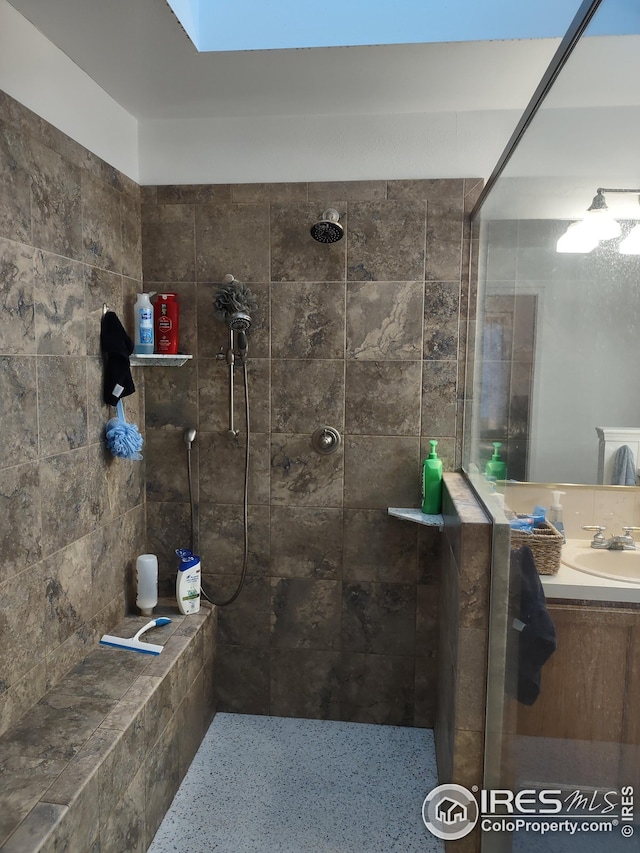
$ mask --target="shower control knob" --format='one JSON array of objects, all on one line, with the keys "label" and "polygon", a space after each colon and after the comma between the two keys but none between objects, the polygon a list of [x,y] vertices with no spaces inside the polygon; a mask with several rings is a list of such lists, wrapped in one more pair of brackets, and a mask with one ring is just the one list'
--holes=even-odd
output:
[{"label": "shower control knob", "polygon": [[328,426],[322,426],[315,430],[312,436],[312,446],[315,451],[321,454],[326,455],[333,453],[338,449],[341,443],[341,437],[339,432],[335,428]]}]

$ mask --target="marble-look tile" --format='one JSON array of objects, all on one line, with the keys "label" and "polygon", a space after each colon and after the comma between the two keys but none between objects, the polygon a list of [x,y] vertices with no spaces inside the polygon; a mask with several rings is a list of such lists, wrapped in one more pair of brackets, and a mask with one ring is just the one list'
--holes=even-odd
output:
[{"label": "marble-look tile", "polygon": [[81,170],[44,145],[32,140],[31,147],[33,162],[32,180],[31,184],[33,244],[47,251],[69,258],[82,259],[81,174]]},{"label": "marble-look tile", "polygon": [[296,359],[272,360],[271,383],[271,428],[274,433],[312,433],[319,427],[326,425],[332,426],[342,432],[344,420],[344,362],[340,360]]},{"label": "marble-look tile", "polygon": [[387,198],[387,182],[383,180],[361,180],[359,181],[324,181],[309,183],[308,192],[309,200],[316,200],[321,203],[328,198],[339,198],[348,202],[353,201],[381,200]]},{"label": "marble-look tile", "polygon": [[441,578],[441,571],[443,548],[443,537],[441,531],[435,528],[420,526],[418,533],[418,584],[438,584]]},{"label": "marble-look tile", "polygon": [[197,205],[195,212],[196,221],[195,232],[195,248],[198,282],[222,282],[226,274],[233,274],[237,280],[248,283],[268,281],[269,277],[269,205],[265,203],[246,204],[228,203]]},{"label": "marble-look tile", "polygon": [[[105,438],[105,428],[109,420],[115,416],[115,411],[103,402],[103,380],[104,370],[103,361],[100,356],[86,358],[87,406],[87,444],[99,443],[103,445]],[[131,413],[126,413],[127,420],[131,420]]]},{"label": "marble-look tile", "polygon": [[385,510],[344,509],[344,559],[343,574],[344,578],[352,581],[375,581],[410,584],[415,583],[417,560],[417,530],[403,522],[389,516]]},{"label": "marble-look tile", "polygon": [[31,191],[30,156],[29,142],[5,122],[0,120],[0,236],[23,243],[31,243]]},{"label": "marble-look tile", "polygon": [[103,305],[107,305],[108,309],[115,312],[125,326],[125,317],[123,307],[123,284],[122,277],[118,274],[95,267],[84,266],[84,309],[86,313],[86,351],[87,355],[99,356],[101,352],[100,340],[101,324],[103,313]]},{"label": "marble-look tile", "polygon": [[147,203],[167,204],[209,204],[219,202],[231,202],[231,184],[206,184],[204,185],[175,185],[159,186],[154,188],[144,187],[144,190],[154,189],[152,200],[148,194],[146,198]]},{"label": "marble-look tile", "polygon": [[347,229],[348,257],[347,279],[353,281],[407,281],[424,279],[425,258],[426,202],[407,200],[403,201],[356,202],[349,203],[349,225]]},{"label": "marble-look tile", "polygon": [[34,251],[31,247],[7,240],[0,237],[0,353],[8,355],[23,355],[35,353],[34,286],[33,273]]},{"label": "marble-look tile", "polygon": [[419,441],[418,437],[400,436],[349,436],[345,437],[344,507],[369,509],[386,508],[390,506],[405,507],[418,506],[420,498],[420,462]]},{"label": "marble-look tile", "polygon": [[421,200],[426,198],[430,202],[444,203],[448,202],[452,205],[461,206],[464,188],[464,179],[401,179],[388,181],[388,198],[396,200],[407,199]]},{"label": "marble-look tile", "polygon": [[105,825],[110,815],[119,807],[121,799],[129,785],[131,780],[139,770],[148,754],[145,748],[144,715],[140,714],[120,735],[101,763],[98,771],[99,791],[99,811],[101,828]]},{"label": "marble-look tile", "polygon": [[[234,503],[239,504],[243,502],[246,449],[246,435],[241,434],[233,438],[215,433],[199,432],[199,447],[200,501],[206,502],[230,504]],[[269,463],[269,435],[252,433],[250,437],[249,483],[248,494],[249,504],[268,504],[270,472]]]},{"label": "marble-look tile", "polygon": [[276,282],[317,282],[321,281],[332,282],[344,281],[347,244],[346,236],[336,243],[330,244],[319,243],[310,236],[310,228],[321,219],[323,211],[328,208],[336,209],[347,234],[349,230],[347,223],[347,207],[345,202],[327,201],[327,202],[276,204],[271,204],[271,281]]},{"label": "marble-look tile", "polygon": [[142,207],[142,265],[144,281],[147,286],[152,282],[192,282],[196,280],[195,267],[195,208],[190,205],[158,205],[157,207],[147,206]]},{"label": "marble-look tile", "polygon": [[424,358],[431,360],[457,360],[458,354],[459,319],[459,308],[460,286],[458,281],[435,281],[427,283],[425,293],[424,334]]},{"label": "marble-look tile", "polygon": [[390,361],[348,361],[346,367],[346,397],[345,430],[348,435],[418,435],[420,428],[420,386],[422,370],[422,362]]},{"label": "marble-look tile", "polygon": [[149,429],[179,430],[183,432],[197,423],[197,365],[192,361],[182,366],[179,370],[169,367],[160,367],[148,371],[145,380],[145,426]]},{"label": "marble-look tile", "polygon": [[131,528],[130,517],[123,515],[104,525],[96,528],[86,537],[88,553],[87,561],[90,571],[90,599],[93,612],[90,614],[98,613],[120,594],[125,591],[127,574],[133,574],[134,566],[129,564],[129,556],[128,551],[132,548],[135,535]]},{"label": "marble-look tile", "polygon": [[[64,684],[50,690],[48,696],[49,702],[57,702],[65,696],[75,696],[81,698],[91,698],[111,700],[120,700],[144,671],[150,663],[149,657],[141,654],[124,654],[120,649],[104,646],[100,646],[90,651],[87,656],[68,673],[64,680]],[[154,637],[157,642],[162,643],[162,634],[160,629],[155,629]],[[119,629],[115,628],[109,632],[119,635]],[[145,624],[142,616],[138,628]],[[107,708],[107,712],[111,710],[111,703]]]},{"label": "marble-look tile", "polygon": [[42,552],[41,539],[41,508],[38,464],[32,463],[9,468],[3,470],[0,482],[0,541],[4,542],[0,555],[0,584],[11,578],[39,560]]},{"label": "marble-look tile", "polygon": [[[198,339],[197,352],[200,357],[214,358],[218,353],[225,353],[229,345],[229,333],[227,325],[214,315],[214,302],[219,289],[224,286],[220,280],[213,283],[198,283],[196,296],[197,304],[197,333]],[[270,284],[263,282],[251,282],[249,288],[258,307],[251,313],[252,325],[247,334],[249,349],[249,359],[270,357]]]},{"label": "marble-look tile", "polygon": [[460,729],[470,730],[480,732],[484,729],[486,688],[487,658],[487,644],[486,629],[481,629],[461,627],[459,631],[456,689],[456,726]]},{"label": "marble-look tile", "polygon": [[[227,433],[229,422],[229,369],[225,361],[200,358],[197,365],[198,383],[198,420],[200,429]],[[269,433],[271,420],[271,408],[270,381],[271,363],[269,359],[255,358],[250,357],[247,364],[247,374],[251,433]],[[234,374],[234,421],[237,429],[245,429],[245,412],[244,371],[237,369]]]},{"label": "marble-look tile", "polygon": [[422,282],[347,282],[347,357],[364,360],[378,360],[393,359],[414,360],[422,356],[422,324],[424,289]]},{"label": "marble-look tile", "polygon": [[179,755],[179,779],[183,780],[198,750],[206,730],[205,725],[205,712],[204,697],[205,675],[203,670],[201,669],[196,680],[185,696],[180,708],[180,723],[178,731]]},{"label": "marble-look tile", "polygon": [[231,185],[232,200],[236,203],[275,202],[303,202],[307,200],[308,191],[306,182],[283,182],[281,183],[259,183],[235,184]]},{"label": "marble-look tile", "polygon": [[[6,736],[0,740],[0,765],[2,769],[3,784],[0,793],[0,845],[4,844],[8,837],[36,804],[52,782],[65,769],[65,761],[21,755],[13,749],[10,736]],[[33,848],[23,847],[22,850]]]},{"label": "marble-look tile", "polygon": [[215,665],[214,679],[216,684],[218,709],[222,712],[257,714],[269,714],[269,649],[259,647],[229,646],[219,643]]},{"label": "marble-look tile", "polygon": [[119,193],[107,184],[83,171],[81,184],[83,236],[83,259],[85,263],[121,273],[123,265],[123,247],[121,214]]},{"label": "marble-look tile", "polygon": [[4,407],[2,418],[2,442],[0,442],[0,468],[31,461],[36,458],[38,446],[36,376],[36,361],[34,357],[24,356],[0,356],[0,400],[11,401],[11,405]]},{"label": "marble-look tile", "polygon": [[426,245],[426,257],[424,277],[426,281],[451,281],[460,280],[462,259],[462,241],[461,237],[456,241],[438,239],[427,236]]},{"label": "marble-look tile", "polygon": [[297,359],[343,359],[345,327],[344,297],[345,287],[344,282],[287,282],[282,281],[271,284],[271,307],[272,325],[271,352],[272,358]]},{"label": "marble-look tile", "polygon": [[390,725],[410,726],[413,721],[414,699],[414,658],[398,656],[349,652],[342,654],[341,718],[346,721]]},{"label": "marble-look tile", "polygon": [[414,726],[434,728],[438,695],[437,660],[435,656],[415,658],[415,689]]},{"label": "marble-look tile", "polygon": [[23,670],[22,677],[17,680],[10,686],[6,686],[0,696],[0,736],[4,733],[31,708],[46,691],[46,666],[43,660],[30,669]]},{"label": "marble-look tile", "polygon": [[275,506],[271,508],[270,533],[270,557],[271,575],[284,578],[293,577],[333,580],[340,578],[342,567],[343,518],[341,509],[318,507],[281,507]]},{"label": "marble-look tile", "polygon": [[422,376],[422,396],[421,429],[422,434],[429,437],[452,436],[456,434],[457,397],[457,387],[458,365],[456,361],[444,361],[428,360],[423,363]]},{"label": "marble-look tile", "polygon": [[38,405],[40,454],[49,455],[81,447],[87,443],[87,403],[86,362],[84,358],[78,357],[51,356],[39,360],[38,371]]},{"label": "marble-look tile", "polygon": [[157,555],[159,572],[159,587],[164,593],[173,595],[175,591],[175,579],[177,567],[176,547],[189,547],[191,526],[190,517],[190,509],[188,501],[174,502],[148,501],[146,505],[148,534],[147,545],[149,552]]},{"label": "marble-look tile", "polygon": [[342,647],[344,651],[384,654],[412,655],[415,649],[416,609],[416,587],[407,584],[355,582],[344,582],[342,594]]},{"label": "marble-look tile", "polygon": [[271,647],[281,649],[312,649],[335,650],[340,649],[341,593],[341,584],[337,581],[317,580],[294,578],[283,579],[274,577],[271,581]]},{"label": "marble-look tile", "polygon": [[72,541],[86,535],[103,517],[105,495],[100,492],[99,471],[91,465],[92,455],[87,447],[41,459],[40,464],[40,475],[42,502],[42,535],[43,553],[49,555]]},{"label": "marble-look tile", "polygon": [[271,506],[326,506],[341,507],[343,500],[343,453],[341,449],[329,455],[319,454],[311,448],[310,435],[271,434]]},{"label": "marble-look tile", "polygon": [[142,280],[142,249],[141,210],[139,193],[132,194],[120,193],[120,212],[122,228],[122,273],[138,280]]},{"label": "marble-look tile", "polygon": [[144,768],[141,768],[135,776],[124,793],[117,807],[109,816],[103,825],[100,837],[99,853],[121,853],[125,850],[129,853],[145,853],[146,848],[145,829],[145,777]]},{"label": "marble-look tile", "polygon": [[34,276],[35,322],[37,350],[39,355],[73,355],[78,356],[86,354],[85,304],[85,290],[82,264],[53,255],[39,251],[35,252]]},{"label": "marble-look tile", "polygon": [[482,786],[484,736],[482,732],[456,729],[455,734],[455,748],[452,777],[460,784],[470,789],[474,785]]},{"label": "marble-look tile", "polygon": [[416,623],[415,652],[417,657],[434,657],[437,648],[439,627],[439,588],[434,585],[419,585],[416,589]]},{"label": "marble-look tile", "polygon": [[[11,743],[8,747],[12,754],[28,757],[70,761],[80,750],[116,703],[110,699],[59,694],[55,695],[48,694],[33,707],[27,718],[18,722],[10,731]],[[38,730],[38,738],[34,742],[33,731]]]},{"label": "marble-look tile", "polygon": [[[3,623],[3,641],[0,645],[0,682],[7,688],[16,683],[37,663],[44,658],[45,648],[45,636],[44,627],[45,611],[43,591],[44,585],[44,575],[41,563],[20,572],[2,586],[2,591],[6,601],[11,601],[11,606],[4,608]],[[10,591],[14,584],[20,591],[19,595],[10,597]]]},{"label": "marble-look tile", "polygon": [[[144,454],[146,462],[146,485],[147,501],[178,502],[188,502],[189,498],[186,453],[182,430],[147,429],[145,437]],[[198,437],[198,445],[191,451],[194,457],[201,449],[202,433]],[[177,459],[185,459],[183,464],[177,464]]]},{"label": "marble-look tile", "polygon": [[[243,543],[244,536],[243,507],[239,505],[212,504],[204,502],[200,504],[199,523],[199,551],[202,561],[203,572],[218,574],[240,574],[242,565],[244,548]],[[269,573],[270,560],[269,553],[269,507],[251,505],[248,509],[248,528],[249,554],[247,570],[248,575],[264,576]]]},{"label": "marble-look tile", "polygon": [[[220,643],[228,645],[269,647],[270,633],[270,578],[246,576],[240,596],[234,603],[220,609],[218,620],[218,639]],[[214,576],[209,589],[220,589]],[[234,588],[239,578],[234,578]],[[207,584],[206,580],[202,583]]]},{"label": "marble-look tile", "polygon": [[[3,807],[0,819],[0,843],[2,843],[2,850],[8,853],[23,853],[36,850],[53,849],[44,846],[58,823],[66,811],[64,806],[37,803],[39,797],[22,784],[19,788],[12,788],[6,796],[0,795],[0,803]],[[37,779],[43,767],[35,765],[32,769],[38,782],[42,785],[42,778]],[[10,780],[14,785],[23,781],[11,774]],[[27,804],[30,800],[34,808]]]},{"label": "marble-look tile", "polygon": [[272,649],[271,654],[271,667],[270,714],[277,716],[311,719],[340,720],[340,652],[290,649]]},{"label": "marble-look tile", "polygon": [[92,578],[89,543],[89,539],[85,537],[70,544],[42,562],[45,586],[45,610],[44,631],[45,641],[48,648],[56,647],[67,638],[92,616]]}]

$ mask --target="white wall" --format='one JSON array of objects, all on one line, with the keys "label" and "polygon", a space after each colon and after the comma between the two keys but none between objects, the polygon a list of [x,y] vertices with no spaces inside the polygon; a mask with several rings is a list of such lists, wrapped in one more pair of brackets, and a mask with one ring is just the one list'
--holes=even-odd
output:
[{"label": "white wall", "polygon": [[142,184],[317,181],[459,177],[485,177],[490,173],[520,115],[517,111],[486,111],[471,113],[424,113],[393,115],[272,116],[230,117],[217,119],[145,121],[140,124],[140,179]]},{"label": "white wall", "polygon": [[139,180],[138,157],[138,122],[5,0],[0,0],[0,88],[21,103],[134,180]]}]

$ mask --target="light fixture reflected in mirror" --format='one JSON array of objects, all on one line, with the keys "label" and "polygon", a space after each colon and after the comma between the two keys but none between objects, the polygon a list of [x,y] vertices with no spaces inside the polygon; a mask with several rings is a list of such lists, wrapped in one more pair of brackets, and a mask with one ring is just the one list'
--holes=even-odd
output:
[{"label": "light fixture reflected in mirror", "polygon": [[[605,198],[604,193],[633,193],[640,194],[640,189],[622,189],[598,188],[595,196],[583,219],[570,224],[566,231],[559,239],[556,246],[557,253],[588,253],[598,246],[601,241],[614,239],[620,236],[622,230],[619,222],[613,217],[608,208]],[[636,226],[620,244],[619,251],[623,254],[640,254],[640,226]]]}]

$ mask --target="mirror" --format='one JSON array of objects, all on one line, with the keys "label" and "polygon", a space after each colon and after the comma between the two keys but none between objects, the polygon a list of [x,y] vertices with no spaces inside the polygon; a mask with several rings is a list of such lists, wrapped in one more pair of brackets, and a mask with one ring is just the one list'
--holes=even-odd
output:
[{"label": "mirror", "polygon": [[[635,468],[640,468],[640,397],[635,376],[640,359],[640,254],[621,254],[620,242],[640,220],[640,158],[636,155],[640,128],[640,14],[613,0],[604,0],[473,219],[473,232],[478,252],[478,292],[475,351],[470,358],[474,385],[465,423],[464,470],[483,473],[497,441],[510,479],[533,482],[611,483],[613,458],[621,443],[630,447]],[[598,188],[633,190],[603,193],[611,216],[620,226],[620,237],[602,240],[589,251],[559,252],[556,245],[571,223],[584,218]],[[609,434],[609,428],[623,428],[623,434]]]}]

